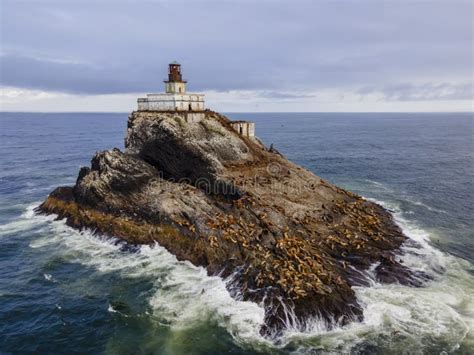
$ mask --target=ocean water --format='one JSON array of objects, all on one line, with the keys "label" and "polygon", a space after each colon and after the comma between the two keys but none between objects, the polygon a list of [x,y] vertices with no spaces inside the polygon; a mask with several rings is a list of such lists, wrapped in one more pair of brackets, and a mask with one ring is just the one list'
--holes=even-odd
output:
[{"label": "ocean water", "polygon": [[142,247],[133,253],[118,241],[94,236],[88,231],[78,232],[51,217],[37,216],[33,210],[55,186],[74,184],[80,166],[88,165],[94,152],[115,147],[123,148],[127,114],[66,114],[0,113],[0,352],[212,354],[287,353],[474,353],[474,206],[473,114],[397,114],[251,113],[229,114],[230,118],[254,120],[257,124],[257,135],[292,160],[326,179],[380,203],[390,210],[407,235],[420,246],[406,243],[401,257],[412,269],[426,271],[433,279],[420,288],[380,284],[374,281],[367,287],[355,287],[358,300],[364,307],[365,321],[330,330],[316,322],[306,333],[290,328],[278,339],[263,339],[258,331],[263,319],[263,310],[258,304],[233,300],[226,291],[225,280],[207,276],[205,270],[177,260],[159,245]]}]

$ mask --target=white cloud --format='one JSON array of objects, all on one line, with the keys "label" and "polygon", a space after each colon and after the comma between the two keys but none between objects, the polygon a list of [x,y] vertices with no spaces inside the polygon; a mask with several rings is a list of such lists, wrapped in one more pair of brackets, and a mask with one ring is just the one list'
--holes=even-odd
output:
[{"label": "white cloud", "polygon": [[[224,112],[437,112],[441,111],[450,112],[473,111],[474,100],[429,100],[425,99],[401,101],[395,100],[382,91],[372,90],[364,93],[360,89],[354,90],[327,89],[318,91],[304,92],[292,92],[284,91],[280,92],[257,90],[206,91],[206,106],[214,110]],[[60,112],[129,112],[136,109],[136,99],[145,93],[110,94],[102,95],[80,95],[49,91],[33,90],[11,87],[2,87],[0,91],[0,110],[5,111]]]},{"label": "white cloud", "polygon": [[2,87],[0,90],[0,111],[51,112],[125,112],[133,110],[135,107],[137,97],[141,95],[134,93],[128,94],[89,95],[81,95],[50,91],[33,90],[11,87]]}]

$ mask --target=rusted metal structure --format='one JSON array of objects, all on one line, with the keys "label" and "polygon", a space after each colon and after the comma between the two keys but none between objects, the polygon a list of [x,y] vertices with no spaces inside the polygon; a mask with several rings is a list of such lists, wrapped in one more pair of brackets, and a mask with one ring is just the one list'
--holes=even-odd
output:
[{"label": "rusted metal structure", "polygon": [[168,80],[164,81],[166,83],[175,82],[179,82],[186,83],[186,81],[182,79],[181,69],[181,65],[175,61],[174,62],[169,64],[168,75]]}]

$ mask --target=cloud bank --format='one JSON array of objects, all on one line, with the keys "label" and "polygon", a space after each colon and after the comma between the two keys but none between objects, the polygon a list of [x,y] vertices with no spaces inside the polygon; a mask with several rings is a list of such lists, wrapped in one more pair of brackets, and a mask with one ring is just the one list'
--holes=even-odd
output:
[{"label": "cloud bank", "polygon": [[[167,63],[175,59],[181,62],[191,90],[210,92],[208,102],[224,102],[231,92],[240,99],[240,110],[256,110],[255,100],[261,100],[261,105],[271,110],[270,102],[282,109],[293,107],[293,102],[302,102],[302,110],[318,110],[318,103],[331,101],[336,111],[338,104],[349,108],[348,103],[363,102],[368,111],[380,106],[380,102],[399,102],[401,106],[413,106],[415,102],[431,102],[435,107],[452,109],[454,102],[462,103],[463,110],[473,103],[473,60],[472,1],[264,1],[260,2],[240,1],[19,1],[3,0],[1,15],[1,66],[2,110],[16,110],[28,99],[33,110],[41,101],[46,111],[48,104],[59,106],[64,98],[75,99],[86,105],[83,98],[114,101],[139,93],[161,91]],[[43,97],[31,99],[15,93],[42,93]]]}]

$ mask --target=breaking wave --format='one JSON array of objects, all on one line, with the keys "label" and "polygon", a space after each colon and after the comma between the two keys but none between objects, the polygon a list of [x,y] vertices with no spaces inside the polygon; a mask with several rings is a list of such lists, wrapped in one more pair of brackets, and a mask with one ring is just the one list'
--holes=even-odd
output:
[{"label": "breaking wave", "polygon": [[[120,277],[129,278],[149,276],[156,280],[154,294],[148,301],[154,313],[169,323],[172,329],[177,330],[194,327],[204,321],[211,321],[226,329],[239,344],[253,343],[263,345],[271,345],[269,341],[261,337],[259,332],[264,316],[263,308],[252,302],[239,301],[231,297],[226,287],[226,281],[217,276],[208,276],[204,268],[195,266],[186,261],[180,262],[164,248],[157,244],[149,246],[145,245],[132,250],[124,243],[114,238],[106,238],[94,235],[89,231],[78,231],[66,225],[63,220],[54,220],[54,217],[34,215],[34,205],[31,205],[18,221],[11,223],[3,229],[8,232],[18,228],[37,229],[44,229],[43,236],[34,240],[29,244],[31,248],[53,247],[57,253],[67,253],[67,259],[91,267],[102,273],[120,273]],[[54,274],[46,274],[45,279],[49,280],[54,279]],[[110,306],[108,311],[115,312],[114,307]]]},{"label": "breaking wave", "polygon": [[331,330],[315,326],[319,333],[309,332],[290,332],[285,335],[285,343],[298,344],[298,349],[303,352],[311,347],[328,351],[336,351],[349,352],[357,349],[364,350],[375,346],[380,349],[398,352],[418,352],[422,349],[436,349],[440,347],[449,352],[461,349],[471,349],[474,345],[474,301],[472,297],[474,290],[473,267],[469,262],[442,252],[431,245],[428,233],[411,221],[404,218],[403,213],[397,205],[373,200],[392,211],[396,222],[410,239],[403,245],[399,259],[406,266],[415,271],[422,271],[434,279],[424,283],[423,287],[418,288],[394,284],[382,284],[376,281],[369,272],[365,274],[370,280],[370,287],[354,287],[357,298],[364,310],[364,320]]},{"label": "breaking wave", "polygon": [[[364,321],[330,329],[322,322],[315,320],[303,332],[296,329],[289,329],[277,339],[269,340],[258,334],[264,318],[263,307],[254,303],[237,300],[231,297],[226,287],[227,280],[208,276],[205,270],[188,262],[181,262],[159,245],[145,246],[132,250],[116,239],[98,237],[87,231],[78,232],[50,216],[39,216],[34,214],[34,205],[29,205],[20,218],[0,227],[0,237],[19,231],[32,230],[41,231],[29,244],[31,248],[53,248],[54,252],[63,255],[67,260],[91,267],[99,273],[117,273],[124,278],[148,277],[154,280],[152,296],[148,300],[152,316],[166,321],[172,330],[178,332],[184,329],[191,329],[205,322],[211,322],[225,329],[241,347],[270,351],[276,348],[298,352],[305,352],[313,350],[336,351],[350,351],[368,349],[372,346],[393,351],[416,351],[440,346],[448,352],[474,346],[474,302],[472,298],[474,287],[472,265],[468,262],[442,252],[431,245],[428,233],[404,217],[402,212],[397,205],[376,201],[394,212],[395,220],[410,239],[403,247],[399,259],[414,271],[422,271],[434,278],[419,289],[395,284],[379,284],[373,277],[369,287],[354,287],[358,299],[364,309]],[[46,280],[54,281],[54,271],[43,275]],[[111,304],[108,312],[118,312]]]}]

